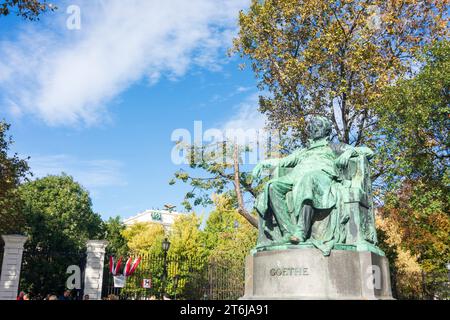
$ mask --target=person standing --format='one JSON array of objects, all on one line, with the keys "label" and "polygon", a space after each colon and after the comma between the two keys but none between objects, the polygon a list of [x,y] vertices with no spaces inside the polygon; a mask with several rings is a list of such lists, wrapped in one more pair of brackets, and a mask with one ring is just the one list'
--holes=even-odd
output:
[{"label": "person standing", "polygon": [[25,292],[21,291],[17,297],[16,299],[17,301],[21,300],[25,300],[22,298],[25,296]]},{"label": "person standing", "polygon": [[70,290],[66,290],[65,292],[64,290],[63,296],[62,296],[58,299],[64,301],[68,301],[72,300],[71,292]]}]

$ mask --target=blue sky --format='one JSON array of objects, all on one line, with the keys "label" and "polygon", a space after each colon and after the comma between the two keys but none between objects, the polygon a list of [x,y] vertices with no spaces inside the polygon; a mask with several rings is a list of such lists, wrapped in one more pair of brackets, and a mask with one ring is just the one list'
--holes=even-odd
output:
[{"label": "blue sky", "polygon": [[[256,109],[257,94],[255,77],[250,69],[242,71],[237,67],[243,62],[239,57],[227,58],[226,52],[236,31],[238,11],[249,5],[247,0],[229,0],[159,1],[139,0],[127,1],[126,8],[121,0],[95,1],[57,1],[58,12],[44,15],[40,22],[29,22],[13,16],[0,18],[0,117],[12,124],[11,133],[16,141],[14,148],[22,157],[29,156],[32,171],[38,177],[63,171],[72,176],[90,191],[95,210],[104,218],[119,215],[125,218],[149,208],[160,208],[167,203],[180,204],[188,187],[181,184],[169,186],[168,182],[180,167],[172,163],[171,154],[174,145],[170,136],[175,129],[184,128],[193,132],[194,121],[203,121],[203,128],[260,127],[263,121]],[[71,30],[67,28],[67,7],[74,4],[80,8],[81,29]]]}]

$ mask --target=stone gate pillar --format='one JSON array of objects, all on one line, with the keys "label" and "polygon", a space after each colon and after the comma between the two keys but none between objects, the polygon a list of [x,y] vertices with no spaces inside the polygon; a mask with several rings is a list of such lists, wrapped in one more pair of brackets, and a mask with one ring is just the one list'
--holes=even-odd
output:
[{"label": "stone gate pillar", "polygon": [[24,245],[27,239],[27,236],[17,235],[2,235],[2,238],[5,244],[4,247],[4,252],[1,272],[0,285],[0,300],[16,300],[18,293],[19,282]]},{"label": "stone gate pillar", "polygon": [[87,243],[87,255],[85,271],[84,288],[84,295],[89,295],[90,300],[101,300],[104,264],[106,245],[107,247],[108,242],[104,240],[89,240]]}]

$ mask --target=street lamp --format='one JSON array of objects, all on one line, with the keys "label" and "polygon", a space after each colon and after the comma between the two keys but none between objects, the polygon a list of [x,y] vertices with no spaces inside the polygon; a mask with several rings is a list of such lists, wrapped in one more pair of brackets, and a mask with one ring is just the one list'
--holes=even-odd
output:
[{"label": "street lamp", "polygon": [[175,301],[177,297],[177,291],[179,279],[179,275],[175,275],[173,281],[173,285],[175,293]]},{"label": "street lamp", "polygon": [[165,238],[162,243],[162,247],[164,255],[164,262],[163,269],[162,282],[161,299],[163,300],[165,295],[165,291],[167,276],[167,252],[169,251],[170,247],[170,243],[168,239],[166,238]]},{"label": "street lamp", "polygon": [[162,243],[162,248],[165,254],[167,254],[168,250],[169,250],[170,246],[171,243],[169,242],[167,238],[165,238]]}]

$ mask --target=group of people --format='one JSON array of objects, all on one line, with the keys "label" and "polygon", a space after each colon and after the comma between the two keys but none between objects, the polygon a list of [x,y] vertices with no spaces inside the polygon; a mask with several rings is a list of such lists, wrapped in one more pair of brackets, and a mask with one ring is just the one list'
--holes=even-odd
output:
[{"label": "group of people", "polygon": [[[67,301],[80,300],[80,299],[74,296],[70,290],[66,290],[61,296],[59,296],[52,294],[48,294],[44,297],[38,295],[33,297],[29,294],[23,291],[21,291],[16,300],[37,300],[52,301],[56,300],[63,301]],[[119,295],[111,294],[102,299],[104,300],[120,300]],[[155,295],[151,297],[144,300],[159,300]],[[91,300],[90,299],[89,295],[84,295],[81,300]],[[164,296],[163,300],[171,300],[168,296]]]},{"label": "group of people", "polygon": [[[22,291],[19,294],[17,298],[18,301],[23,300],[45,300],[52,301],[56,300],[65,301],[78,300],[73,296],[71,291],[69,290],[65,290],[63,294],[59,296],[52,294],[47,294],[44,298],[38,295],[38,296],[31,298],[30,294],[26,293]],[[89,300],[89,295],[84,295],[82,300]]]}]

